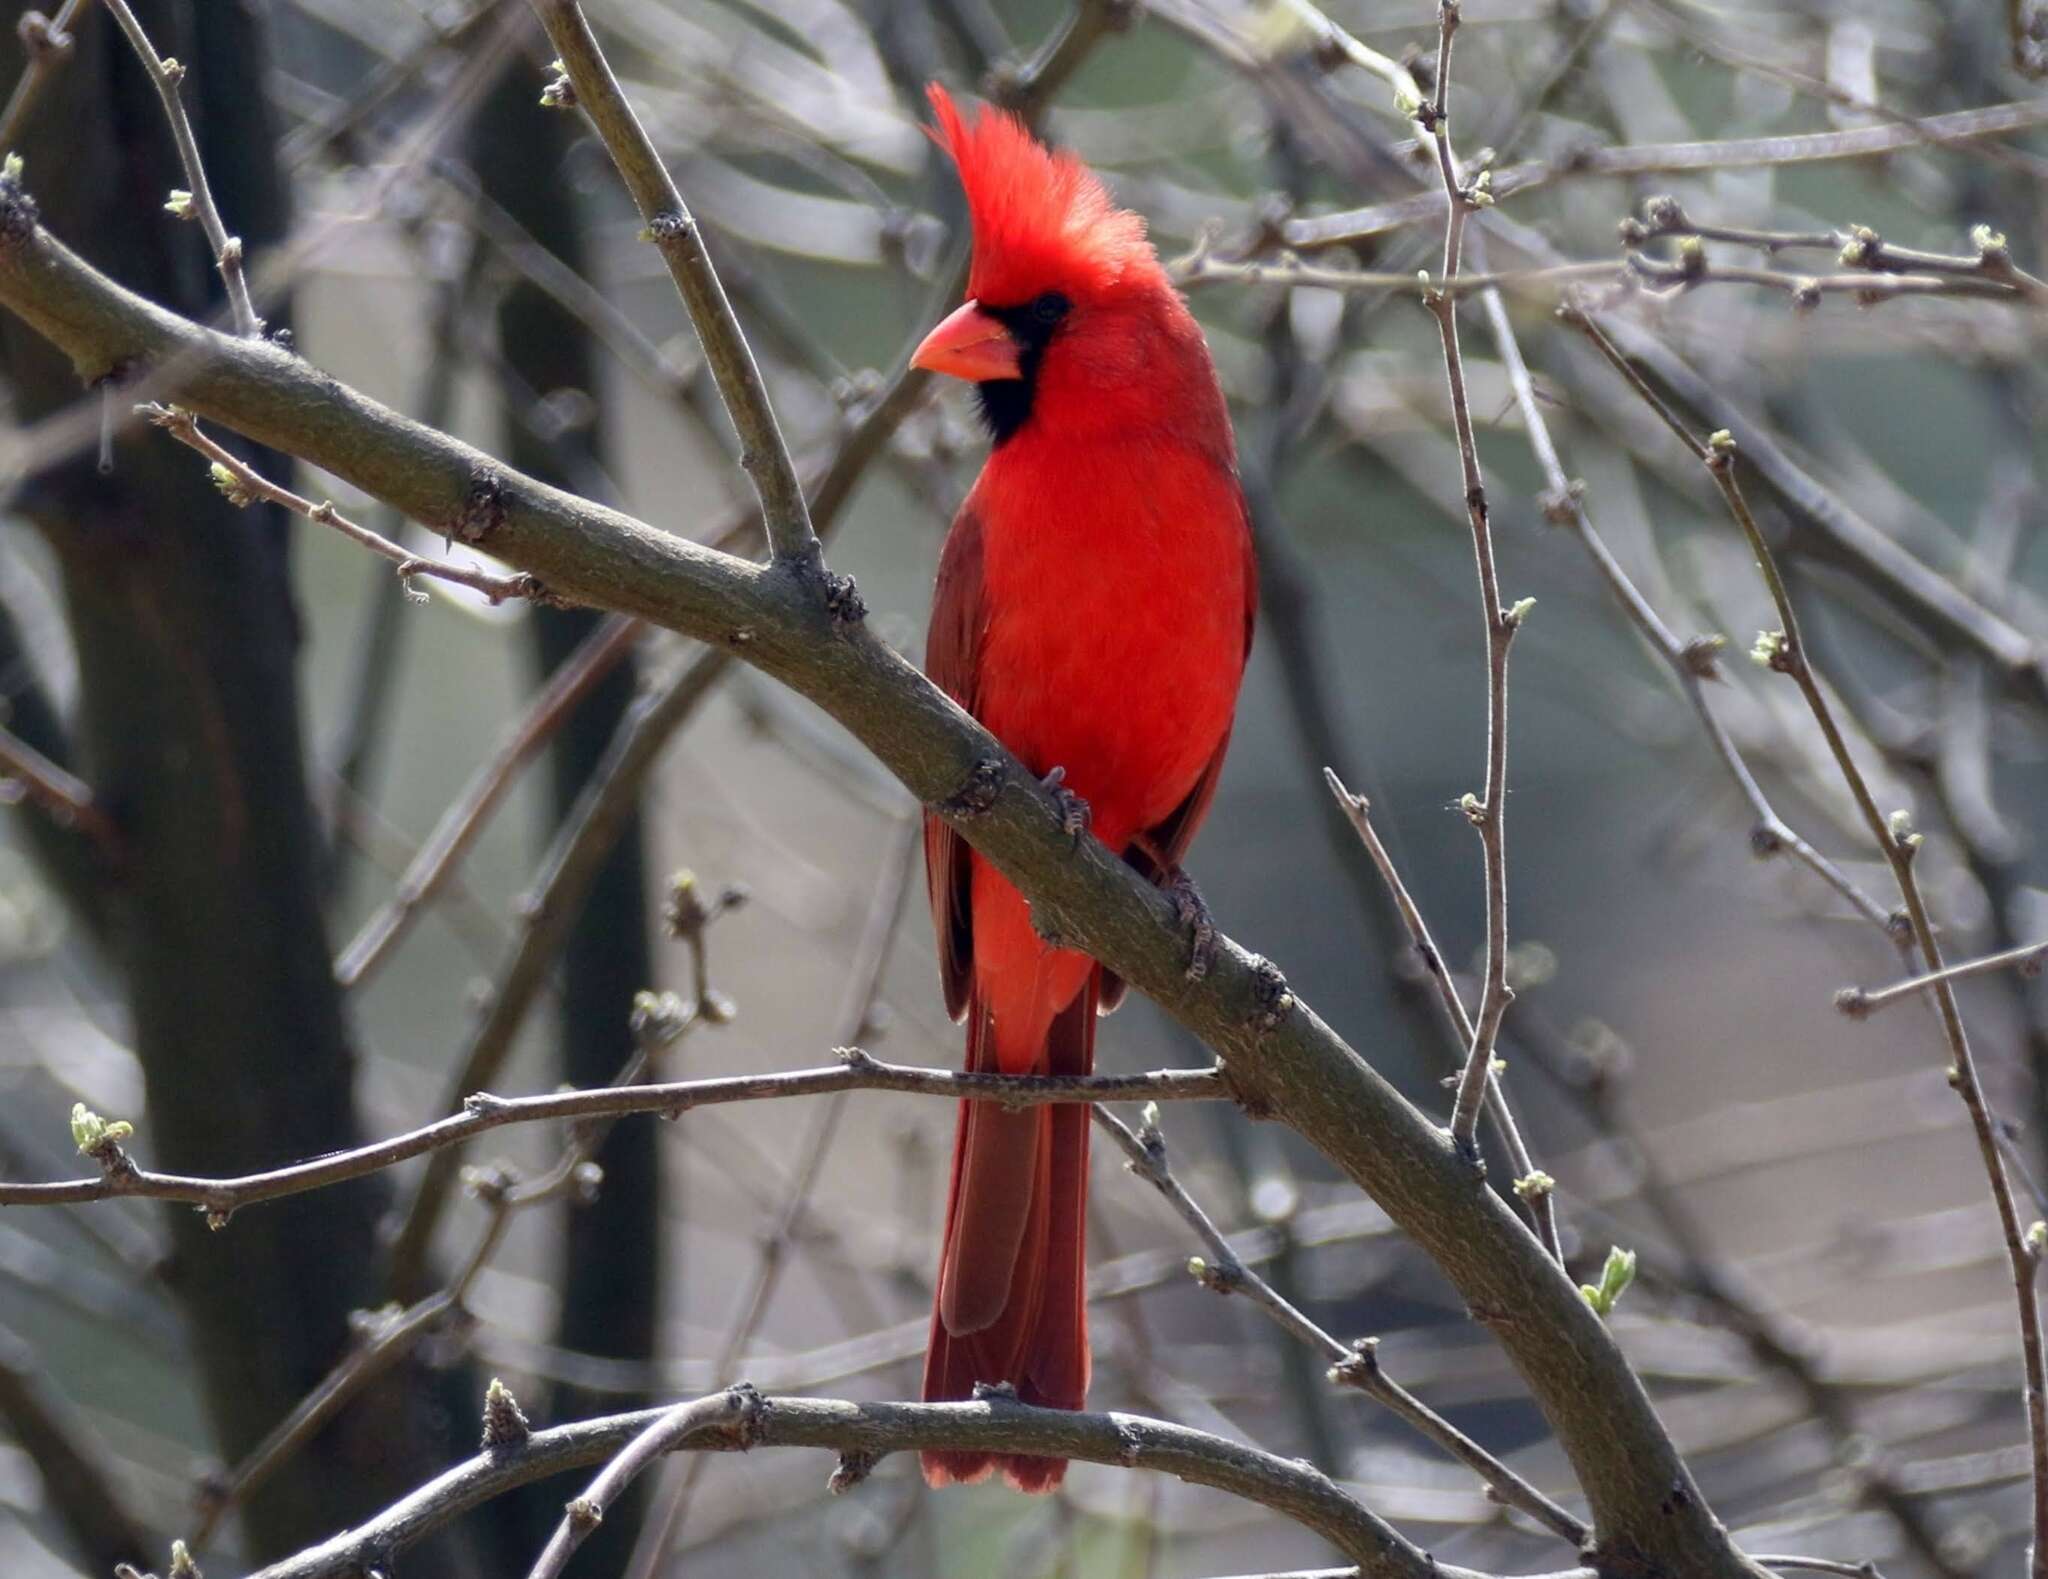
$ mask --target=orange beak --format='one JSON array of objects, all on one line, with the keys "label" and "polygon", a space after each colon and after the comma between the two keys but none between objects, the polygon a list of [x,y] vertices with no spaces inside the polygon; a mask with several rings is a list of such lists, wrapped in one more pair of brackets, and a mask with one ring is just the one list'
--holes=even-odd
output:
[{"label": "orange beak", "polygon": [[974,382],[1012,380],[1021,377],[1019,349],[1008,328],[970,299],[935,327],[919,345],[910,362],[913,367]]}]

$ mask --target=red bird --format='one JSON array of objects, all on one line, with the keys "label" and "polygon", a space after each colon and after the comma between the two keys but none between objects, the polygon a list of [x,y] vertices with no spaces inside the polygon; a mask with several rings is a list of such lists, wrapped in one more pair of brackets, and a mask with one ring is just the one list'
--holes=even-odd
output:
[{"label": "red bird", "polygon": [[[971,381],[994,448],[953,524],[941,556],[927,650],[929,676],[1026,764],[1069,795],[1074,820],[1182,900],[1202,957],[1205,924],[1179,864],[1215,794],[1251,637],[1256,591],[1254,557],[1226,407],[1203,336],[1148,243],[1141,218],[1114,205],[1099,179],[1072,155],[1045,150],[1016,118],[989,110],[970,120],[933,84],[934,137],[958,166],[974,234],[968,300],[921,343],[912,365]],[[968,1398],[977,1384],[1011,1384],[1024,1402],[1081,1409],[1091,1373],[1083,1299],[1089,1110],[1077,1104],[1006,1110],[995,1103],[962,1102],[923,1393],[927,1401]],[[967,1069],[1011,1074],[1085,1074],[1093,1068],[1094,1019],[1121,998],[1123,984],[1086,956],[1042,941],[1023,896],[942,820],[926,817],[928,883],[948,1011],[967,1022]],[[1064,1478],[1064,1459],[927,1451],[923,1471],[932,1485],[983,1480],[995,1469],[1022,1491],[1048,1492]]]}]

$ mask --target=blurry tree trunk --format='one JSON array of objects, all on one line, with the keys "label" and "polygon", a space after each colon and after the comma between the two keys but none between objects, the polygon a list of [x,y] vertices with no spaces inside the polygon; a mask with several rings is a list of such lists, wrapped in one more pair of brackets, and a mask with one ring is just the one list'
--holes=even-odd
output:
[{"label": "blurry tree trunk", "polygon": [[[230,507],[189,452],[144,431],[121,441],[104,476],[90,452],[58,455],[22,490],[21,507],[53,544],[81,671],[72,760],[121,825],[127,854],[106,893],[106,945],[129,993],[130,1032],[148,1083],[139,1146],[161,1167],[200,1172],[253,1170],[357,1143],[352,1054],[318,901],[319,842],[305,784],[294,667],[299,633],[287,579],[287,524],[265,510]],[[380,1186],[367,1180],[274,1203],[214,1231],[191,1209],[171,1208],[172,1286],[185,1314],[198,1384],[222,1456],[237,1459],[260,1440],[345,1351],[351,1311],[375,1301]],[[216,312],[219,292],[197,226],[181,227],[163,210],[168,191],[185,181],[154,93],[111,21],[92,10],[19,148],[30,165],[63,169],[47,186],[48,215],[100,266],[180,312]],[[288,223],[266,92],[265,20],[241,0],[137,0],[135,9],[160,51],[187,64],[184,92],[227,223],[257,255]],[[271,1478],[246,1506],[245,1525],[257,1553],[286,1553],[389,1500],[423,1470],[403,1369]],[[17,417],[28,422],[87,398],[69,364],[11,320],[3,344]],[[5,77],[21,69],[11,30]]]},{"label": "blurry tree trunk", "polygon": [[[569,1216],[562,1239],[556,1341],[570,1350],[640,1361],[655,1355],[659,1314],[661,1194],[657,1126],[633,1122],[613,1127],[598,1155],[605,1179],[599,1207]],[[497,317],[503,365],[504,449],[515,467],[573,491],[591,489],[602,442],[594,342],[580,322],[534,286],[520,281],[506,289]],[[642,829],[636,814],[594,882],[562,957],[559,1031],[561,1078],[577,1086],[601,1086],[613,1079],[635,1050],[628,1026],[633,996],[652,981]],[[577,118],[539,111],[535,78],[515,71],[503,77],[477,118],[472,156],[485,197],[512,215],[536,241],[579,273],[589,273],[585,233],[565,162],[579,127]],[[630,656],[571,714],[551,744],[552,812],[557,821],[570,810],[633,700],[637,671]],[[535,608],[529,617],[538,669],[545,676],[568,657],[599,621],[591,611]],[[634,1495],[608,1512],[578,1562],[598,1573],[621,1570],[632,1548],[642,1508]],[[557,1403],[565,1416],[638,1405],[639,1400],[570,1396]]]}]

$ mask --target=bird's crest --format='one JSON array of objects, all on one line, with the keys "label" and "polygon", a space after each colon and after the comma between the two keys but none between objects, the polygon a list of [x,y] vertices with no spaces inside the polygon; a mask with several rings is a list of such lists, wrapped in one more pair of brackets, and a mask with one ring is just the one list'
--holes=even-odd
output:
[{"label": "bird's crest", "polygon": [[930,133],[956,164],[969,208],[974,244],[968,291],[973,298],[994,306],[1021,305],[1044,291],[1056,289],[1076,298],[1102,294],[1122,285],[1165,283],[1141,216],[1116,206],[1100,179],[1073,154],[1045,149],[1016,116],[991,108],[964,117],[945,88],[933,82],[926,91],[938,124]]}]

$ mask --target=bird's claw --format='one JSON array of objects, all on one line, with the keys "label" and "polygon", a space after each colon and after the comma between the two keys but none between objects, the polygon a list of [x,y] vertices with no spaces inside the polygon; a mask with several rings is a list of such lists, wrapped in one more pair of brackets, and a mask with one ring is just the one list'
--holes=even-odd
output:
[{"label": "bird's claw", "polygon": [[1184,974],[1189,982],[1199,982],[1206,978],[1215,958],[1217,931],[1213,916],[1194,881],[1184,869],[1176,866],[1169,875],[1166,890],[1173,899],[1180,922],[1192,932],[1190,958]]},{"label": "bird's claw", "polygon": [[1041,783],[1059,805],[1063,831],[1078,844],[1079,839],[1088,832],[1092,821],[1092,813],[1088,802],[1064,786],[1065,770],[1063,766],[1055,766],[1043,776]]}]

